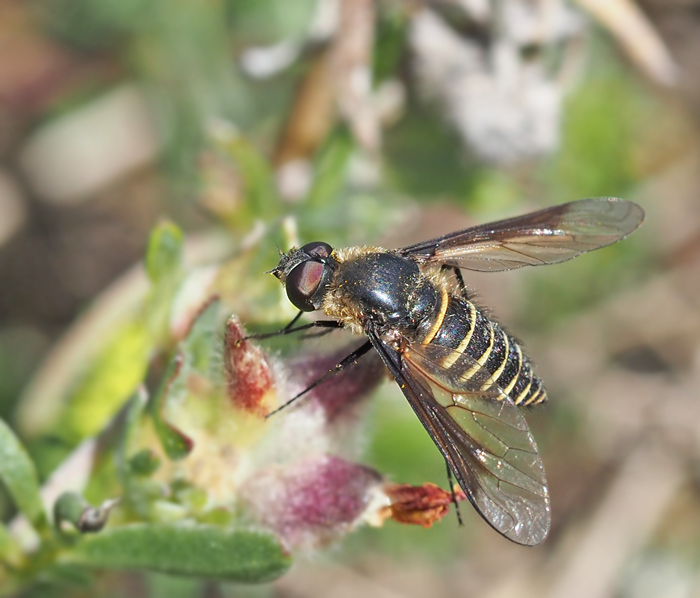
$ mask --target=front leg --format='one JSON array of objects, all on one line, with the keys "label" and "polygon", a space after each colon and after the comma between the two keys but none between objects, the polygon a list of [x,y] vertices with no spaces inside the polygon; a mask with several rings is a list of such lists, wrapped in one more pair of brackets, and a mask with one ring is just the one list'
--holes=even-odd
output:
[{"label": "front leg", "polygon": [[342,327],[342,323],[332,320],[320,320],[304,325],[296,327],[292,327],[294,323],[298,320],[300,315],[304,312],[300,312],[285,328],[274,332],[250,335],[238,341],[238,344],[248,340],[260,340],[294,333],[315,327],[336,329]]},{"label": "front leg", "polygon": [[351,366],[356,365],[360,357],[364,355],[372,349],[372,343],[368,341],[362,345],[339,362],[324,375],[319,378],[295,396],[279,407],[268,413],[265,417],[266,419],[286,408],[307,393],[332,377]]}]

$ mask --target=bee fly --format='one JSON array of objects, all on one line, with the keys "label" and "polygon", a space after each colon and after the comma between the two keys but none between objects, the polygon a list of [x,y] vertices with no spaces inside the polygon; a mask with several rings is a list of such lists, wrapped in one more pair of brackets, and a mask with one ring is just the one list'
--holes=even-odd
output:
[{"label": "bee fly", "polygon": [[[350,366],[371,349],[376,350],[447,463],[449,469],[481,517],[506,538],[526,546],[543,542],[550,528],[550,502],[542,460],[519,407],[545,402],[547,393],[517,341],[475,306],[466,292],[460,269],[491,272],[563,262],[585,252],[612,244],[634,231],[643,222],[644,212],[637,204],[614,198],[594,198],[563,204],[514,218],[477,226],[396,250],[373,247],[332,248],[324,242],[312,242],[281,256],[278,266],[271,271],[285,286],[288,298],[301,311],[279,335],[315,327],[342,328],[367,336],[369,340],[287,405],[340,369]],[[302,313],[322,310],[329,318],[293,328]]]}]

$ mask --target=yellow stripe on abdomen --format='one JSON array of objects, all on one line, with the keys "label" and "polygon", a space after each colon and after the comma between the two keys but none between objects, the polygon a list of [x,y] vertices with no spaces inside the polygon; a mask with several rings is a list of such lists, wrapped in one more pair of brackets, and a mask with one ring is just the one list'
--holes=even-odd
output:
[{"label": "yellow stripe on abdomen", "polygon": [[431,328],[425,337],[422,342],[423,345],[427,345],[432,341],[442,325],[446,314],[449,302],[449,295],[445,289],[441,289],[441,305],[440,310]]},{"label": "yellow stripe on abdomen", "polygon": [[520,376],[520,373],[522,369],[523,357],[522,352],[518,344],[515,344],[515,348],[517,352],[518,358],[518,368],[516,373],[506,388],[503,389],[505,393],[510,396],[510,393],[513,389],[516,383]]},{"label": "yellow stripe on abdomen", "polygon": [[472,378],[473,375],[484,366],[490,355],[493,348],[495,333],[493,325],[489,320],[487,324],[490,336],[490,341],[488,345],[481,356],[477,359],[475,364],[466,371],[460,378],[461,381],[466,381]]},{"label": "yellow stripe on abdomen", "polygon": [[470,310],[469,319],[469,329],[460,343],[453,351],[442,360],[441,364],[445,369],[449,369],[456,362],[466,349],[472,337],[476,324],[476,310],[474,306],[471,302],[466,302]]}]

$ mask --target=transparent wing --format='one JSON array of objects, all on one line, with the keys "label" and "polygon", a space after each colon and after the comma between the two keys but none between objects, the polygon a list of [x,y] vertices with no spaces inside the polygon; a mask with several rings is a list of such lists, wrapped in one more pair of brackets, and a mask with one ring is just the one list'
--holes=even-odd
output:
[{"label": "transparent wing", "polygon": [[592,198],[558,205],[521,216],[478,226],[403,248],[397,251],[401,255],[411,255],[420,261],[433,262],[476,271],[499,271],[513,269],[528,265],[543,265],[566,261],[580,254],[612,244],[633,232],[644,220],[644,211],[635,203],[615,198]]},{"label": "transparent wing", "polygon": [[[535,442],[519,409],[494,383],[489,374],[467,355],[460,354],[457,361],[447,370],[439,364],[453,351],[437,346],[411,346],[403,355],[370,334],[372,341],[399,384],[410,404],[449,464],[459,483],[478,512],[493,528],[512,541],[526,545],[537,545],[546,538],[550,525],[550,503],[543,466]],[[475,368],[474,374],[466,383],[449,372],[464,372],[467,365]]]}]

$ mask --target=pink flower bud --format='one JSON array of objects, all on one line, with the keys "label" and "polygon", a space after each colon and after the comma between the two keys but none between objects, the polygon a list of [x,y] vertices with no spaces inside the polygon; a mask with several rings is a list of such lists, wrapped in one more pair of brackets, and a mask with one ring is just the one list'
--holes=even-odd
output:
[{"label": "pink flower bud", "polygon": [[381,476],[371,468],[349,462],[334,456],[320,456],[282,466],[271,467],[249,481],[243,491],[244,499],[257,520],[277,533],[290,548],[312,549],[325,545],[343,535],[365,520],[367,511],[376,511],[376,502],[385,498],[381,490]]},{"label": "pink flower bud", "polygon": [[241,340],[245,337],[245,332],[241,324],[235,316],[231,316],[226,325],[226,330],[224,342],[224,360],[226,384],[228,396],[235,407],[244,411],[262,418],[275,407],[275,393],[273,387],[273,373],[266,352],[254,342]]}]

